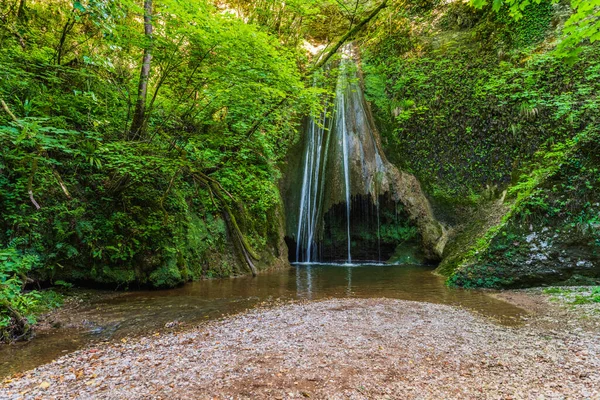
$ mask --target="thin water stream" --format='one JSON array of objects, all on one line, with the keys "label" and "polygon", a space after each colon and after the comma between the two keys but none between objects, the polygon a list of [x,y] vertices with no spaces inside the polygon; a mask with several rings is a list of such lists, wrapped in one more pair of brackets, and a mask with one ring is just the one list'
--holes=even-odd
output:
[{"label": "thin water stream", "polygon": [[59,357],[64,354],[100,341],[113,341],[132,336],[151,335],[158,331],[165,330],[165,325],[176,321],[183,324],[183,328],[193,327],[205,321],[250,309],[266,301],[288,301],[301,299],[316,300],[326,298],[376,298],[381,297],[446,304],[462,307],[492,318],[503,324],[513,325],[518,323],[525,311],[505,302],[495,299],[484,292],[447,288],[442,277],[432,274],[429,267],[413,265],[365,265],[305,264],[260,275],[256,278],[246,277],[232,279],[200,281],[172,290],[131,292],[108,299],[101,299],[81,307],[67,317],[66,326],[77,325],[84,328],[57,328],[26,343],[0,346],[0,377],[30,369]]},{"label": "thin water stream", "polygon": [[349,157],[349,134],[346,123],[346,109],[345,92],[348,84],[345,69],[345,62],[343,61],[340,67],[341,71],[338,84],[336,97],[337,99],[337,114],[336,118],[337,122],[337,127],[336,132],[341,136],[343,161],[345,198],[346,208],[347,243],[347,262],[352,263],[351,250],[350,223],[351,203],[351,188],[350,184]]}]

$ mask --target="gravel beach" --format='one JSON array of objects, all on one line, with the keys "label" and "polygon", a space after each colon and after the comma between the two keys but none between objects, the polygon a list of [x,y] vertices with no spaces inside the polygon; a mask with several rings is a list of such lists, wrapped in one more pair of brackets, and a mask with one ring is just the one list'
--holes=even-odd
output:
[{"label": "gravel beach", "polygon": [[0,386],[0,399],[296,399],[303,398],[332,399],[600,399],[600,332],[596,328],[576,329],[555,318],[547,311],[534,315],[518,327],[505,327],[456,307],[390,299],[337,299],[317,302],[295,303],[269,309],[258,309],[182,332],[155,335],[105,344],[75,352],[26,373],[13,376]]}]

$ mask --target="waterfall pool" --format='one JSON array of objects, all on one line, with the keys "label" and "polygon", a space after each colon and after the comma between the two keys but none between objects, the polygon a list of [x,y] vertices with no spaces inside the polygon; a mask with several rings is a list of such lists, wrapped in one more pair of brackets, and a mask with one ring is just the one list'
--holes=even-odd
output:
[{"label": "waterfall pool", "polygon": [[443,278],[433,274],[430,267],[414,265],[358,264],[298,264],[289,269],[277,270],[262,274],[255,278],[245,277],[217,280],[208,280],[191,283],[179,288],[159,291],[135,291],[93,301],[81,306],[61,317],[62,327],[52,329],[29,342],[0,346],[0,377],[27,370],[51,361],[67,353],[101,341],[125,340],[126,337],[155,334],[176,327],[183,329],[191,328],[205,321],[216,319],[264,304],[306,299],[311,300],[352,297],[359,298],[375,298],[380,297],[446,304],[461,307],[486,316],[506,325],[517,325],[526,312],[508,303],[496,299],[483,291],[473,291],[446,287]]}]

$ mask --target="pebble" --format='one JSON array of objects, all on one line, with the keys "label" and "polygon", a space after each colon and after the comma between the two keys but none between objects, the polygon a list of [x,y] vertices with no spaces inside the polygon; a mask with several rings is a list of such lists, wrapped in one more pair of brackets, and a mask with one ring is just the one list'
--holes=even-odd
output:
[{"label": "pebble", "polygon": [[600,342],[597,336],[584,331],[575,336],[557,315],[559,328],[546,328],[536,323],[541,317],[531,317],[528,325],[508,328],[452,306],[388,299],[336,299],[317,302],[295,303],[271,309],[259,309],[183,331],[98,345],[63,356],[58,360],[0,384],[0,398],[14,399],[59,398],[99,399],[198,398],[366,399],[521,398],[531,399],[600,398]]}]

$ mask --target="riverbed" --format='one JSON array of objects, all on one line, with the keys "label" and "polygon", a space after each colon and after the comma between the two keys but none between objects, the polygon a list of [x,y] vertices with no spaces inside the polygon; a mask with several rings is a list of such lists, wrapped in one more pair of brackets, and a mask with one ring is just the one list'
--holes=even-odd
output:
[{"label": "riverbed", "polygon": [[247,310],[260,305],[270,304],[275,305],[292,301],[334,298],[385,298],[444,304],[460,307],[505,325],[517,325],[527,313],[521,308],[494,298],[486,292],[447,288],[442,277],[433,274],[431,267],[421,265],[349,264],[310,264],[264,273],[255,278],[247,276],[229,279],[199,281],[172,290],[136,291],[98,296],[50,316],[46,324],[59,327],[44,330],[31,342],[0,346],[0,377],[27,370],[43,364],[68,353],[99,342],[114,341],[168,331],[185,329]]},{"label": "riverbed", "polygon": [[485,317],[454,306],[402,300],[349,298],[312,301],[301,301],[274,307],[259,307],[244,313],[180,332],[161,333],[102,344],[77,351],[27,373],[17,375],[0,385],[0,397],[10,399],[58,398],[135,399],[437,399],[483,399],[487,398],[554,399],[596,399],[600,394],[600,341],[596,330],[578,329],[576,318],[561,319],[561,313],[547,312],[531,317],[521,326],[507,326],[495,323]]}]

